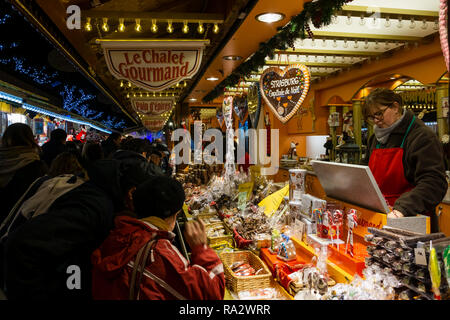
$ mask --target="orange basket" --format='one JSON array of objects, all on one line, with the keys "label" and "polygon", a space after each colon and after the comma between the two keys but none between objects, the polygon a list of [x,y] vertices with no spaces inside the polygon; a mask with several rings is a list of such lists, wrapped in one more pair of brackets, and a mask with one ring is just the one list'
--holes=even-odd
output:
[{"label": "orange basket", "polygon": [[[237,251],[233,252],[222,252],[219,256],[223,263],[226,282],[226,286],[232,291],[236,293],[241,291],[254,289],[257,288],[266,288],[271,286],[271,280],[272,276],[270,271],[261,259],[250,251]],[[244,261],[244,263],[248,263],[253,269],[258,270],[262,268],[263,270],[261,274],[250,276],[236,276],[230,267],[233,263],[239,261]]]}]

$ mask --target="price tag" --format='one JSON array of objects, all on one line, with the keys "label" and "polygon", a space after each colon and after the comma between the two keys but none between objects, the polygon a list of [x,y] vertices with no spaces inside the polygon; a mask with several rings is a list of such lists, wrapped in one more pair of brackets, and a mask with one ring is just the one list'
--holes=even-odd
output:
[{"label": "price tag", "polygon": [[416,248],[414,249],[415,255],[415,263],[418,265],[422,265],[427,266],[427,263],[425,249],[423,248]]}]

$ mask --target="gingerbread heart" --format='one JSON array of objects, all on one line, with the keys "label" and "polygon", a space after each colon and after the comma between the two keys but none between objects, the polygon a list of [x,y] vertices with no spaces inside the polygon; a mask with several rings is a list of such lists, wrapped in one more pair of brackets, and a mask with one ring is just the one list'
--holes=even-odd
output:
[{"label": "gingerbread heart", "polygon": [[286,123],[295,114],[302,104],[308,92],[310,85],[310,74],[308,69],[305,65],[299,64],[294,64],[286,67],[284,70],[277,67],[272,67],[265,70],[260,79],[260,91],[262,96],[272,111],[282,123]]}]

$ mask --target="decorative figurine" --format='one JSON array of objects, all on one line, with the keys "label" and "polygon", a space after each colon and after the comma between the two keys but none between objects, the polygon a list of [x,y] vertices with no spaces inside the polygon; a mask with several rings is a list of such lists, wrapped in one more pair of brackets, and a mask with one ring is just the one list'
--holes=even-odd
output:
[{"label": "decorative figurine", "polygon": [[347,255],[349,243],[350,241],[350,248],[349,252],[352,257],[354,256],[353,248],[353,229],[358,225],[357,223],[357,219],[356,210],[354,209],[350,209],[347,215],[347,222],[348,232],[346,244],[346,248],[345,252]]},{"label": "decorative figurine", "polygon": [[339,251],[339,230],[342,223],[343,218],[343,214],[341,210],[335,210],[333,213],[333,225],[335,226],[336,230],[336,236],[338,241],[336,242],[336,246]]},{"label": "decorative figurine", "polygon": [[288,152],[289,159],[294,159],[296,160],[297,159],[297,155],[296,146],[298,145],[298,141],[297,143],[291,142],[290,144],[290,148]]}]

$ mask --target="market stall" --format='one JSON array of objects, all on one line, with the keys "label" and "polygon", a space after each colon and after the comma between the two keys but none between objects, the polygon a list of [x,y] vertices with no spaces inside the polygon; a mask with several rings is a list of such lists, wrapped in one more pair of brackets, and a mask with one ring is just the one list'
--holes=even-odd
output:
[{"label": "market stall", "polygon": [[[311,183],[306,183],[308,172],[303,169],[290,169],[289,174],[290,178],[287,183],[276,183],[256,174],[258,168],[253,166],[248,175],[242,172],[236,174],[231,188],[225,188],[223,175],[214,175],[207,184],[195,185],[190,182],[184,182],[187,197],[184,212],[187,219],[201,219],[206,226],[209,245],[216,250],[224,265],[226,284],[226,299],[258,299],[331,300],[374,299],[379,300],[446,299],[448,294],[448,259],[450,239],[442,233],[419,233],[387,226],[386,215],[355,205],[327,197],[320,198],[310,194]],[[179,173],[178,179],[183,179],[184,175]]]}]

